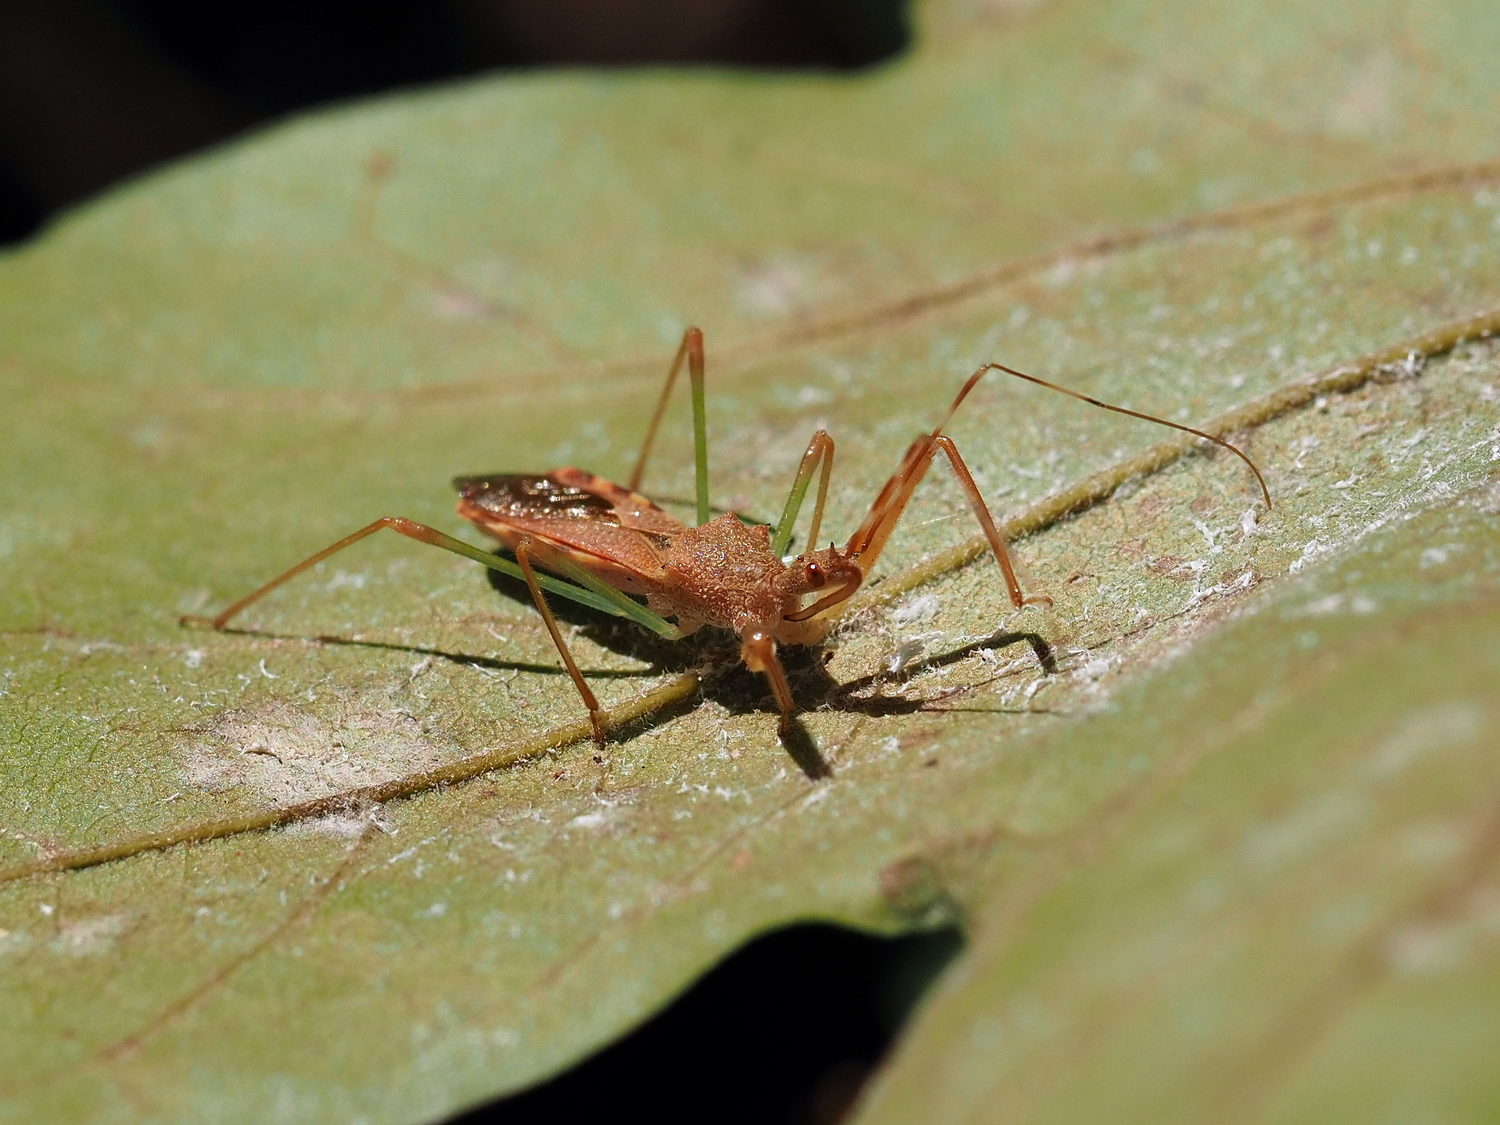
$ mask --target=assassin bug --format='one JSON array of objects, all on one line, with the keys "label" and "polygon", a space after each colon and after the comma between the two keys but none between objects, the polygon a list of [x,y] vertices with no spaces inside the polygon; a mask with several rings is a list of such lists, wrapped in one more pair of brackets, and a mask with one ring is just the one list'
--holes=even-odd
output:
[{"label": "assassin bug", "polygon": [[[1024,594],[1004,540],[962,456],[944,429],[977,383],[994,370],[1116,412],[1173,428],[1219,445],[1249,465],[1268,509],[1271,498],[1262,474],[1246,454],[1225,440],[1198,429],[1104,402],[997,363],[984,363],[964,383],[936,428],[915,438],[846,545],[808,550],[785,562],[795,521],[815,472],[819,479],[807,543],[817,543],[833,461],[834,441],[820,428],[807,446],[776,528],[744,522],[732,512],[710,519],[707,477],[703,335],[690,327],[675,354],[627,487],[570,466],[543,475],[499,474],[455,478],[459,514],[502,543],[515,559],[488,552],[405,517],[384,516],[306,558],[211,617],[184,617],[182,622],[223,630],[241,611],[301,572],[383,528],[461,555],[525,582],[570,677],[589,712],[595,740],[602,745],[606,734],[602,710],[565,641],[546,599],[549,593],[637,622],[667,639],[678,639],[707,624],[736,632],[744,665],[765,675],[780,710],[780,731],[785,737],[797,707],[777,651],[779,645],[812,646],[824,641],[840,606],[855,593],[880,555],[915,490],[939,454],[947,459],[993,552],[1014,605],[1050,604],[1049,598]],[[669,396],[685,364],[689,373],[695,443],[697,526],[684,525],[638,492]]]}]

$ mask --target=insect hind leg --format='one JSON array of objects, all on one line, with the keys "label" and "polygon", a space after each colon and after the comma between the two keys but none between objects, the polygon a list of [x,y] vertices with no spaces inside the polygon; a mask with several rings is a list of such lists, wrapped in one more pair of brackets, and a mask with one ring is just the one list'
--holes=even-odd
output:
[{"label": "insect hind leg", "polygon": [[298,575],[337,553],[382,529],[388,528],[415,540],[452,550],[456,544],[467,549],[456,553],[467,554],[476,550],[432,528],[403,517],[385,516],[319,550],[226,607],[215,616],[184,615],[179,620],[181,625],[211,628],[219,632],[225,629],[229,622],[245,609]]},{"label": "insect hind leg", "polygon": [[[481,550],[433,528],[403,517],[387,516],[374,521],[305,558],[212,616],[183,615],[179,623],[222,631],[239,613],[303,572],[378,531],[387,528],[422,543],[443,548],[525,581],[537,608],[573,682],[588,710],[596,744],[605,741],[602,711],[565,642],[543,592],[544,586],[563,596],[619,615],[620,610],[588,589],[574,587],[548,575],[538,575],[531,564],[531,540],[525,537],[515,550],[515,562]],[[634,607],[644,616],[661,620],[641,607]],[[623,600],[624,595],[610,592]]]},{"label": "insect hind leg", "polygon": [[[215,616],[183,615],[178,622],[185,626],[210,628],[221,631],[241,612],[294,577],[381,529],[388,528],[408,538],[449,551],[520,580],[526,579],[523,571],[515,561],[481,549],[431,527],[403,517],[385,516],[313,554],[228,606]],[[537,575],[537,584],[550,593],[615,616],[627,617],[669,639],[680,637],[681,631],[620,591],[608,587],[579,568],[563,563],[563,569],[577,579],[578,584],[546,574]]]}]

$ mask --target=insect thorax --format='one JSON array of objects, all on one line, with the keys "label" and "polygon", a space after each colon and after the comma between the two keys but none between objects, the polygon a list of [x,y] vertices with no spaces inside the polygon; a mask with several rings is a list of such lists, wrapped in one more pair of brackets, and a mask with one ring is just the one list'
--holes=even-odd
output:
[{"label": "insect thorax", "polygon": [[769,529],[763,525],[745,524],[731,512],[676,535],[661,559],[669,583],[651,595],[651,602],[663,612],[676,616],[685,626],[707,624],[739,631],[749,626],[768,629],[788,611],[778,580],[787,568],[771,551]]}]

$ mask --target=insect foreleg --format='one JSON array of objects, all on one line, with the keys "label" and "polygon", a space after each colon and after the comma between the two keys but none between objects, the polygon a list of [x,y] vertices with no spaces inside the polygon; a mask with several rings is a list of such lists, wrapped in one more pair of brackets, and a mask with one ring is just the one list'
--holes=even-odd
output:
[{"label": "insect foreleg", "polygon": [[884,545],[917,485],[927,472],[934,449],[933,434],[924,434],[916,439],[907,449],[897,469],[878,493],[863,521],[850,538],[846,550],[850,557],[860,561],[867,570],[883,549]]},{"label": "insect foreleg", "polygon": [[[1052,605],[1052,599],[1044,595],[1027,596],[1023,594],[1008,547],[995,522],[971,473],[951,438],[944,434],[935,438],[935,446],[946,455],[994,554],[1003,574],[1011,600],[1017,608],[1031,604]],[[899,517],[899,511],[893,519]]]},{"label": "insect foreleg", "polygon": [[[244,609],[311,567],[383,528],[389,528],[409,538],[448,550],[518,579],[525,580],[525,573],[515,561],[480,549],[430,527],[405,518],[387,516],[377,520],[308,557],[230,605],[213,617],[186,615],[180,619],[183,624],[222,629]],[[629,601],[632,607],[670,629],[670,624],[618,591],[610,590],[611,597],[605,597],[591,589],[584,589],[548,575],[538,575],[538,583],[551,593],[617,616],[634,616],[621,606],[620,600]]]},{"label": "insect foreleg", "polygon": [[691,326],[685,331],[682,342],[669,370],[665,384],[654,411],[628,484],[631,491],[639,491],[646,463],[651,452],[670,395],[685,360],[689,370],[695,452],[695,468],[697,519],[700,525],[709,522],[710,515],[704,379],[705,367],[703,337],[701,330]]},{"label": "insect foreleg", "polygon": [[785,506],[773,536],[771,548],[773,554],[779,557],[786,554],[792,537],[794,524],[814,471],[821,465],[821,471],[807,544],[808,549],[815,549],[826,502],[834,453],[834,442],[826,431],[819,429],[813,436],[802,458]]},{"label": "insect foreleg", "polygon": [[878,496],[864,522],[849,544],[850,552],[867,572],[872,567],[905,511],[916,488],[939,452],[946,456],[1001,569],[1010,599],[1017,608],[1033,604],[1051,605],[1051,599],[1043,595],[1026,596],[1022,590],[1008,546],[993,518],[973,477],[952,439],[944,433],[920,437],[908,449],[898,470]]}]

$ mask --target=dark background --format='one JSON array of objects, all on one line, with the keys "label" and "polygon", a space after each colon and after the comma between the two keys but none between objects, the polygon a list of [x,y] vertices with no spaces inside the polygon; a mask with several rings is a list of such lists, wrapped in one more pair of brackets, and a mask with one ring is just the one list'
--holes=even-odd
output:
[{"label": "dark background", "polygon": [[552,66],[719,65],[790,68],[854,69],[874,65],[902,51],[909,38],[903,0],[430,0],[225,0],[191,3],[180,0],[0,0],[0,244],[18,242],[35,232],[53,213],[130,175],[308,106],[499,69]]},{"label": "dark background", "polygon": [[[497,70],[557,66],[699,65],[856,70],[887,61],[908,46],[905,0],[333,0],[234,0],[195,4],[158,0],[0,0],[0,245],[23,242],[59,211],[125,178],[310,106]],[[739,951],[637,1032],[534,1090],[471,1111],[464,1123],[611,1120],[832,1123],[843,1117],[926,986],[961,947],[956,930],[886,941],[826,926],[804,925],[763,937]]]}]

